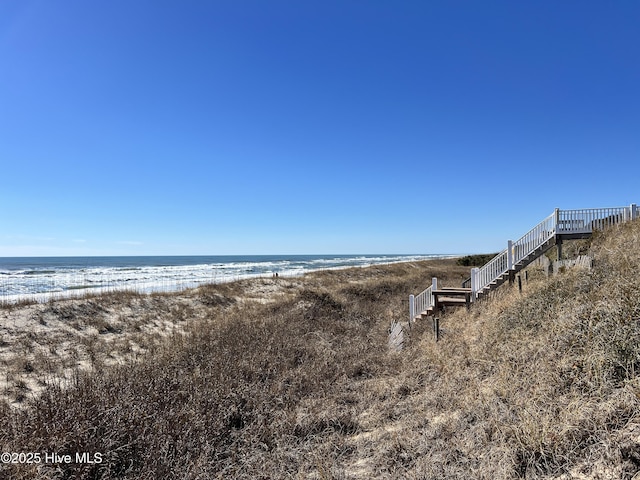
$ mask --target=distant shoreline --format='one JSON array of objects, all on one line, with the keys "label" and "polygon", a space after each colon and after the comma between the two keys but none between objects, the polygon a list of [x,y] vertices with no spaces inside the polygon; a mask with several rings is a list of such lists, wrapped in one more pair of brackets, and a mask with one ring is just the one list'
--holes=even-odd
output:
[{"label": "distant shoreline", "polygon": [[276,256],[272,255],[222,256],[170,256],[84,257],[20,257],[0,258],[0,303],[10,304],[22,302],[45,302],[52,299],[71,298],[93,294],[97,295],[119,291],[132,291],[136,293],[177,292],[207,284],[227,283],[237,280],[275,276],[294,277],[316,271],[389,264],[424,260],[456,258],[454,254],[417,254],[413,255],[298,255]]}]

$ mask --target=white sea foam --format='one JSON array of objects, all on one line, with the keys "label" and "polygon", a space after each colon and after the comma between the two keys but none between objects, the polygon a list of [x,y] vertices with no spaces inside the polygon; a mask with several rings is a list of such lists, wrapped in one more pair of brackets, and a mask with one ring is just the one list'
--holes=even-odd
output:
[{"label": "white sea foam", "polygon": [[297,276],[315,270],[343,268],[429,259],[446,255],[398,255],[372,256],[359,255],[355,256],[333,256],[319,257],[305,256],[276,258],[270,257],[264,259],[233,257],[233,261],[217,261],[191,264],[192,259],[186,256],[183,265],[173,257],[159,257],[145,265],[143,256],[139,264],[131,264],[123,261],[121,265],[112,260],[106,265],[90,266],[91,259],[86,260],[87,266],[65,265],[63,259],[56,259],[56,264],[43,261],[13,269],[7,268],[0,262],[0,302],[9,303],[26,300],[46,301],[52,298],[72,297],[123,290],[130,290],[142,293],[178,291],[210,283],[220,283],[255,277],[270,277],[276,273],[283,277]]}]

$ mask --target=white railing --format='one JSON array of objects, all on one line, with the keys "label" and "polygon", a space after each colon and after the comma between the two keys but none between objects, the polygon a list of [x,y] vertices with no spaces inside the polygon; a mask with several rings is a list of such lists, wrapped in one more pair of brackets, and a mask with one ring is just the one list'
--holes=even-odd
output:
[{"label": "white railing", "polygon": [[[497,255],[481,268],[472,268],[470,281],[473,301],[483,289],[510,270],[515,269],[515,266],[557,235],[587,234],[610,227],[614,225],[636,219],[640,217],[640,211],[636,203],[626,207],[619,207],[573,210],[561,210],[557,209],[550,215],[515,242],[508,241],[507,248]],[[435,304],[432,291],[437,289],[437,279],[434,278],[431,286],[417,296],[410,295],[410,310],[411,320]]]},{"label": "white railing", "polygon": [[556,211],[537,225],[515,242],[509,242],[509,246],[511,247],[512,261],[509,262],[508,269],[513,268],[513,265],[518,263],[547,242],[553,238],[556,232]]},{"label": "white railing", "polygon": [[477,296],[477,292],[479,292],[502,274],[508,270],[509,252],[507,248],[501,252],[481,268],[472,269],[471,278],[472,296]]},{"label": "white railing", "polygon": [[477,297],[479,293],[492,282],[513,268],[515,264],[521,261],[537,249],[554,237],[555,233],[556,212],[554,212],[516,241],[515,242],[509,241],[506,249],[501,252],[481,268],[472,269],[471,276],[472,297]]},{"label": "white railing", "polygon": [[435,300],[432,291],[437,289],[437,278],[432,278],[432,285],[416,296],[410,295],[410,321],[412,321],[419,315],[426,311],[431,307],[435,305]]},{"label": "white railing", "polygon": [[570,210],[557,210],[557,234],[590,233],[597,230],[602,230],[611,226],[631,220],[637,217],[637,205],[632,205],[628,207],[598,208],[594,209]]}]

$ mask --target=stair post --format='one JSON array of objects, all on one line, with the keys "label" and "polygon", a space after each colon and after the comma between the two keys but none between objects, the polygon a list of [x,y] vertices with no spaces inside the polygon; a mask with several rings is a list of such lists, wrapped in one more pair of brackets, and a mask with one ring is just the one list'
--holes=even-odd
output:
[{"label": "stair post", "polygon": [[630,206],[631,220],[636,220],[634,219],[638,218],[638,209],[636,204],[631,204]]},{"label": "stair post", "polygon": [[433,276],[432,281],[431,292],[431,298],[429,299],[429,303],[433,308],[435,313],[436,310],[437,312],[438,306],[437,301],[437,297],[433,296],[433,292],[438,289],[437,288],[437,278]]},{"label": "stair post", "polygon": [[415,317],[415,296],[410,294],[409,299],[409,305],[410,315],[409,324],[410,326]]},{"label": "stair post", "polygon": [[558,236],[556,241],[557,255],[557,259],[558,261],[562,260],[562,248],[563,242],[562,237]]},{"label": "stair post", "polygon": [[476,267],[471,269],[471,291],[472,293],[471,297],[471,301],[474,302],[477,296],[478,286],[478,276],[479,268]]},{"label": "stair post", "polygon": [[507,270],[513,270],[514,261],[513,258],[513,244],[512,240],[508,240],[507,245]]}]

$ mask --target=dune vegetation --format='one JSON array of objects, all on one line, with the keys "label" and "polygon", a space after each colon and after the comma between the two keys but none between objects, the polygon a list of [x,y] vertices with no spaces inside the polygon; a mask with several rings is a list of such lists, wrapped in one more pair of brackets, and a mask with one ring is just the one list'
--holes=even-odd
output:
[{"label": "dune vegetation", "polygon": [[216,478],[263,479],[296,478],[339,479],[397,478],[550,479],[633,479],[640,467],[640,221],[614,227],[578,247],[594,259],[592,269],[568,268],[552,277],[531,266],[522,290],[506,284],[468,310],[461,309],[441,315],[441,339],[435,343],[429,321],[415,322],[407,332],[409,340],[399,353],[388,348],[388,329],[392,322],[408,320],[407,295],[421,291],[437,276],[441,285],[458,286],[470,273],[454,259],[318,272],[297,278],[261,279],[209,286],[173,295],[118,294],[2,309],[0,348],[4,400],[0,404],[0,451],[68,455],[72,461],[0,464],[0,477],[19,479],[201,479]]}]

